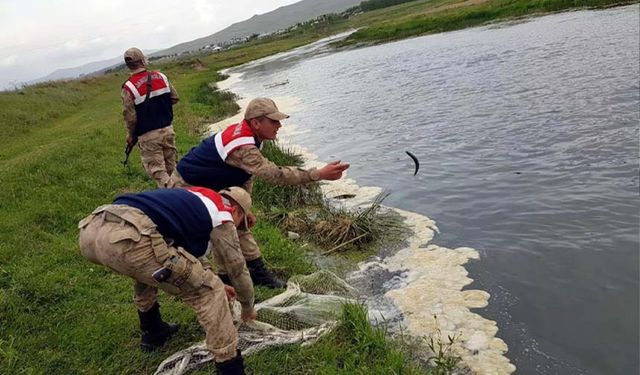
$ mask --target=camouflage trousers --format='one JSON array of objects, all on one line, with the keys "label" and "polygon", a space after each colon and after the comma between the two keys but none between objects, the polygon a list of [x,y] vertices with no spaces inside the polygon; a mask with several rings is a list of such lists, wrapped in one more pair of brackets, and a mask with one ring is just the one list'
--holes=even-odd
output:
[{"label": "camouflage trousers", "polygon": [[[159,288],[177,297],[194,310],[200,324],[205,330],[207,348],[213,353],[216,361],[220,362],[233,358],[236,354],[238,338],[222,282],[210,269],[206,269],[199,260],[182,249],[169,246],[158,232],[154,223],[138,209],[122,205],[106,205],[100,207],[79,223],[80,233],[80,251],[83,256],[94,263],[104,265],[116,272],[134,279],[134,303],[140,311],[148,311],[157,301],[157,289]],[[160,283],[151,276],[154,272],[164,267],[163,259],[175,256],[182,257],[189,265],[187,274],[178,275],[175,279]]]},{"label": "camouflage trousers", "polygon": [[157,184],[159,188],[167,187],[171,175],[175,169],[177,156],[177,151],[175,145],[175,133],[172,126],[168,126],[163,128],[153,130],[143,134],[138,137],[138,141],[143,167],[147,173]]},{"label": "camouflage trousers", "polygon": [[[238,228],[237,232],[239,239],[241,250],[246,261],[254,260],[261,257],[261,252],[250,230],[246,229]],[[190,185],[184,181],[177,170],[174,170],[171,176],[167,187],[172,188],[189,187]]]}]

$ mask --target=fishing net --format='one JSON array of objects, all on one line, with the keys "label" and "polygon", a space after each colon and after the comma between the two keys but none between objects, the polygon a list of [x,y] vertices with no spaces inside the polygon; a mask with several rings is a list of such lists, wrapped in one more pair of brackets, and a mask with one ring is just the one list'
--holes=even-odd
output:
[{"label": "fishing net", "polygon": [[[297,275],[289,279],[287,288],[284,292],[256,305],[257,320],[243,324],[240,319],[240,305],[236,300],[231,308],[239,337],[238,347],[246,356],[269,347],[295,343],[305,345],[312,343],[335,327],[343,305],[354,301],[357,295],[356,290],[330,271],[321,270],[306,276]],[[182,375],[207,363],[213,361],[213,356],[206,348],[204,340],[170,356],[161,363],[154,375]]]}]

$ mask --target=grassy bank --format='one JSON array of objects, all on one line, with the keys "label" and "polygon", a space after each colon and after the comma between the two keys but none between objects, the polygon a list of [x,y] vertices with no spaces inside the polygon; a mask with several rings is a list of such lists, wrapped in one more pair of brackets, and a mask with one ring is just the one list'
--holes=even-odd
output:
[{"label": "grassy bank", "polygon": [[[108,202],[122,192],[146,190],[154,187],[141,168],[137,151],[132,156],[129,168],[122,168],[124,132],[119,101],[120,84],[127,78],[125,72],[116,72],[103,77],[30,86],[17,91],[0,93],[0,130],[6,136],[0,155],[0,374],[150,374],[167,355],[204,337],[192,313],[180,303],[161,295],[162,312],[168,320],[182,322],[183,328],[161,353],[145,354],[138,350],[139,333],[129,280],[89,263],[78,255],[76,223],[98,205]],[[350,43],[381,41],[475,25],[494,20],[585,6],[604,7],[615,3],[603,0],[573,2],[554,0],[531,2],[498,0],[484,3],[442,0],[408,3],[304,28],[285,36],[251,43],[219,54],[184,58],[161,65],[183,98],[176,107],[175,124],[180,156],[198,142],[202,124],[220,119],[235,111],[233,96],[212,91],[209,84],[219,78],[218,70],[296,47],[348,28],[369,26],[352,36]],[[361,307],[348,307],[338,330],[311,347],[290,346],[265,352],[248,359],[249,368],[256,374],[283,373],[283,368],[292,373],[417,373],[421,371],[407,364],[403,350],[366,322]],[[288,207],[292,199],[305,202],[313,192],[285,191],[266,186],[256,186],[257,205],[263,209],[255,234],[270,265],[284,276],[311,272],[316,268],[298,245],[286,239],[278,226],[268,220],[272,205]],[[264,299],[274,292],[260,289],[257,297]]]},{"label": "grassy bank", "polygon": [[336,43],[336,47],[357,44],[371,44],[387,42],[416,36],[456,30],[491,23],[578,9],[600,9],[637,3],[639,0],[418,0],[406,2],[389,0],[385,3],[401,2],[401,4],[371,10],[363,12],[356,8],[340,16],[323,17],[313,22],[301,23],[299,27],[286,34],[264,40],[249,42],[250,45],[267,42],[300,38],[320,38],[351,29],[359,29],[343,41]]},{"label": "grassy bank", "polygon": [[255,374],[282,374],[286,373],[299,374],[404,374],[409,375],[431,373],[407,363],[409,357],[405,353],[401,344],[389,340],[384,330],[371,327],[368,321],[365,310],[359,305],[345,305],[343,309],[343,315],[337,328],[313,345],[305,347],[291,345],[279,348],[268,349],[248,358],[248,364],[253,369]]},{"label": "grassy bank", "polygon": [[[345,45],[357,43],[385,42],[420,35],[456,30],[485,24],[490,22],[510,20],[533,15],[540,15],[572,9],[579,9],[583,8],[594,9],[636,3],[637,0],[487,0],[465,0],[461,1],[441,0],[427,0],[408,3],[393,7],[363,14],[362,19],[355,19],[354,24],[363,27],[348,37],[341,45]],[[382,14],[386,14],[388,18],[380,19]],[[388,17],[392,12],[396,16]]]},{"label": "grassy bank", "polygon": [[[0,177],[3,188],[0,192],[0,324],[0,374],[150,374],[167,355],[204,337],[190,309],[163,294],[159,297],[166,320],[182,322],[183,329],[160,353],[146,354],[138,351],[139,333],[135,308],[131,302],[131,280],[86,262],[78,253],[76,223],[95,208],[124,192],[155,188],[141,168],[137,151],[133,153],[129,168],[122,167],[124,134],[119,99],[119,89],[126,76],[123,72],[102,77],[70,82],[48,83],[0,94],[0,131],[10,135],[0,154]],[[257,374],[282,374],[282,359],[291,364],[293,373],[348,373],[361,372],[390,373],[391,369],[405,373],[419,373],[404,361],[404,355],[385,339],[383,332],[373,328],[365,321],[363,309],[354,305],[345,314],[340,330],[314,346],[303,349],[293,346],[248,359],[249,370]],[[179,153],[183,154],[197,142],[201,123],[225,117],[236,110],[231,95],[210,91],[208,84],[218,78],[216,70],[220,68],[212,57],[204,67],[187,60],[163,67],[183,99],[176,107],[175,124]],[[298,245],[286,239],[275,225],[263,219],[255,229],[255,234],[270,265],[284,276],[313,272],[315,268]],[[239,64],[267,52],[256,46],[249,46],[231,53]],[[280,196],[285,203],[290,192],[264,191],[257,185],[258,207]],[[289,48],[296,43],[283,41],[270,44],[274,50]],[[257,297],[264,300],[274,292],[260,288]]]}]

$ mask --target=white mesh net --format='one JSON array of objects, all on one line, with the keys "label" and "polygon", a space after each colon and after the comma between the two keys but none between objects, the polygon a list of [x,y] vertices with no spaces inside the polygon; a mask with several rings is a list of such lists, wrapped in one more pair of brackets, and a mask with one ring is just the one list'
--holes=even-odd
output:
[{"label": "white mesh net", "polygon": [[[238,347],[246,356],[268,347],[296,343],[304,345],[312,343],[335,327],[344,303],[354,302],[357,295],[356,290],[333,273],[322,270],[306,276],[297,275],[289,279],[286,291],[256,305],[258,316],[254,322],[240,323],[240,306],[238,302],[234,303],[232,310],[239,336]],[[170,356],[161,363],[154,375],[182,375],[213,360],[213,355],[206,348],[204,340]]]}]

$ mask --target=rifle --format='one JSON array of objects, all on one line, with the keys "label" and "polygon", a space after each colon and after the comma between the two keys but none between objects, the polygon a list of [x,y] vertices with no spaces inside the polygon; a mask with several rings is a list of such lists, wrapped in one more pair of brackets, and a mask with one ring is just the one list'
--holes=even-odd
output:
[{"label": "rifle", "polygon": [[124,154],[125,152],[125,159],[122,161],[121,162],[125,168],[128,164],[128,161],[130,154],[132,151],[134,147],[137,142],[137,140],[136,139],[133,143],[129,144],[128,143],[126,144]]}]

